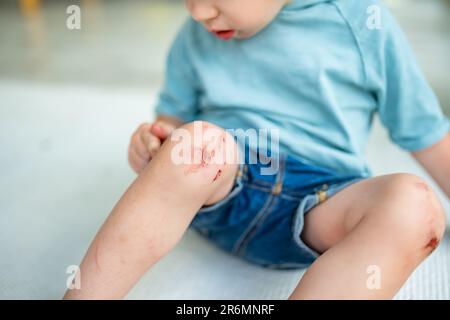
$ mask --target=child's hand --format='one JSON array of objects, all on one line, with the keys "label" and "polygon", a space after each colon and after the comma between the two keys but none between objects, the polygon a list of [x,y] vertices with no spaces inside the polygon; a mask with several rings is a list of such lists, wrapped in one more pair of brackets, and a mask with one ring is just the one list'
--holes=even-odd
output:
[{"label": "child's hand", "polygon": [[141,124],[131,138],[128,155],[129,162],[134,171],[139,174],[157,153],[163,143],[176,127],[172,124],[162,121],[157,121],[152,124],[146,123]]}]

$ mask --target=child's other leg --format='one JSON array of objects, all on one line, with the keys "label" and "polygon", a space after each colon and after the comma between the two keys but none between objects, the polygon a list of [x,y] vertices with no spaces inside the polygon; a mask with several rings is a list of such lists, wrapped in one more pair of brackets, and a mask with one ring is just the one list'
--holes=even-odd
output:
[{"label": "child's other leg", "polygon": [[[343,190],[309,212],[306,216],[302,240],[320,252],[325,252],[310,267],[289,299],[392,299],[416,267],[435,249],[442,237],[445,229],[445,214],[439,201],[428,185],[419,178],[408,174],[397,174],[379,177],[359,182]],[[375,280],[380,270],[380,289],[366,284],[371,275]],[[376,266],[373,270],[369,266]]]},{"label": "child's other leg", "polygon": [[[140,278],[144,272],[175,246],[182,236],[198,210],[205,204],[212,204],[224,198],[232,188],[237,170],[237,161],[221,164],[207,163],[205,158],[225,150],[232,153],[238,151],[233,138],[223,130],[205,122],[195,122],[180,127],[193,137],[199,125],[203,127],[203,135],[208,134],[202,137],[204,148],[199,148],[194,152],[200,152],[201,164],[175,164],[171,155],[176,143],[168,139],[154,158],[122,197],[94,239],[81,265],[81,290],[69,290],[64,298],[72,299],[109,299],[122,298]],[[208,143],[213,137],[217,143]],[[211,128],[215,128],[215,131],[206,131]]]}]

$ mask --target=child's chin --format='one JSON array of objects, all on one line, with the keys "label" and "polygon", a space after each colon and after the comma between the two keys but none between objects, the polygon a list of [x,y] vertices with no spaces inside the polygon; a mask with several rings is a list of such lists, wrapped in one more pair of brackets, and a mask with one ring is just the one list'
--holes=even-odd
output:
[{"label": "child's chin", "polygon": [[258,33],[258,31],[250,32],[246,32],[238,31],[235,36],[235,37],[233,38],[242,40],[250,38],[254,36]]}]

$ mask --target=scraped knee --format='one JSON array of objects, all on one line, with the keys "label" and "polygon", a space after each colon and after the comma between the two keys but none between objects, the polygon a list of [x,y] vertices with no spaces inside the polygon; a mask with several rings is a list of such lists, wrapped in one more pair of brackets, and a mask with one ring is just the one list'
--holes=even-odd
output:
[{"label": "scraped knee", "polygon": [[171,143],[173,144],[171,152],[171,160],[176,164],[184,167],[184,172],[186,176],[195,176],[199,175],[204,179],[212,183],[218,182],[226,177],[229,171],[237,165],[237,147],[233,137],[223,129],[213,124],[203,121],[195,121],[184,125],[174,131],[171,135]]},{"label": "scraped knee", "polygon": [[428,255],[437,248],[444,234],[446,222],[445,219],[445,213],[441,204],[436,194],[426,181],[414,175],[408,174],[399,174],[394,176],[391,187],[393,187],[392,191],[391,200],[397,199],[402,201],[403,207],[407,210],[395,211],[393,214],[392,221],[396,221],[395,225],[397,225],[398,235],[409,234],[406,238],[411,240],[411,244],[415,244],[416,248]]}]

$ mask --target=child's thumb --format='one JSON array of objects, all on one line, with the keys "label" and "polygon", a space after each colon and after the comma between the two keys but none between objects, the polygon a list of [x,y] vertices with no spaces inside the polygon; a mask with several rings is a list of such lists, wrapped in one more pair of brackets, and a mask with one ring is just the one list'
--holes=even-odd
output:
[{"label": "child's thumb", "polygon": [[175,128],[175,127],[169,124],[160,121],[153,124],[152,125],[150,129],[151,133],[157,137],[162,140],[165,140],[172,132]]}]

